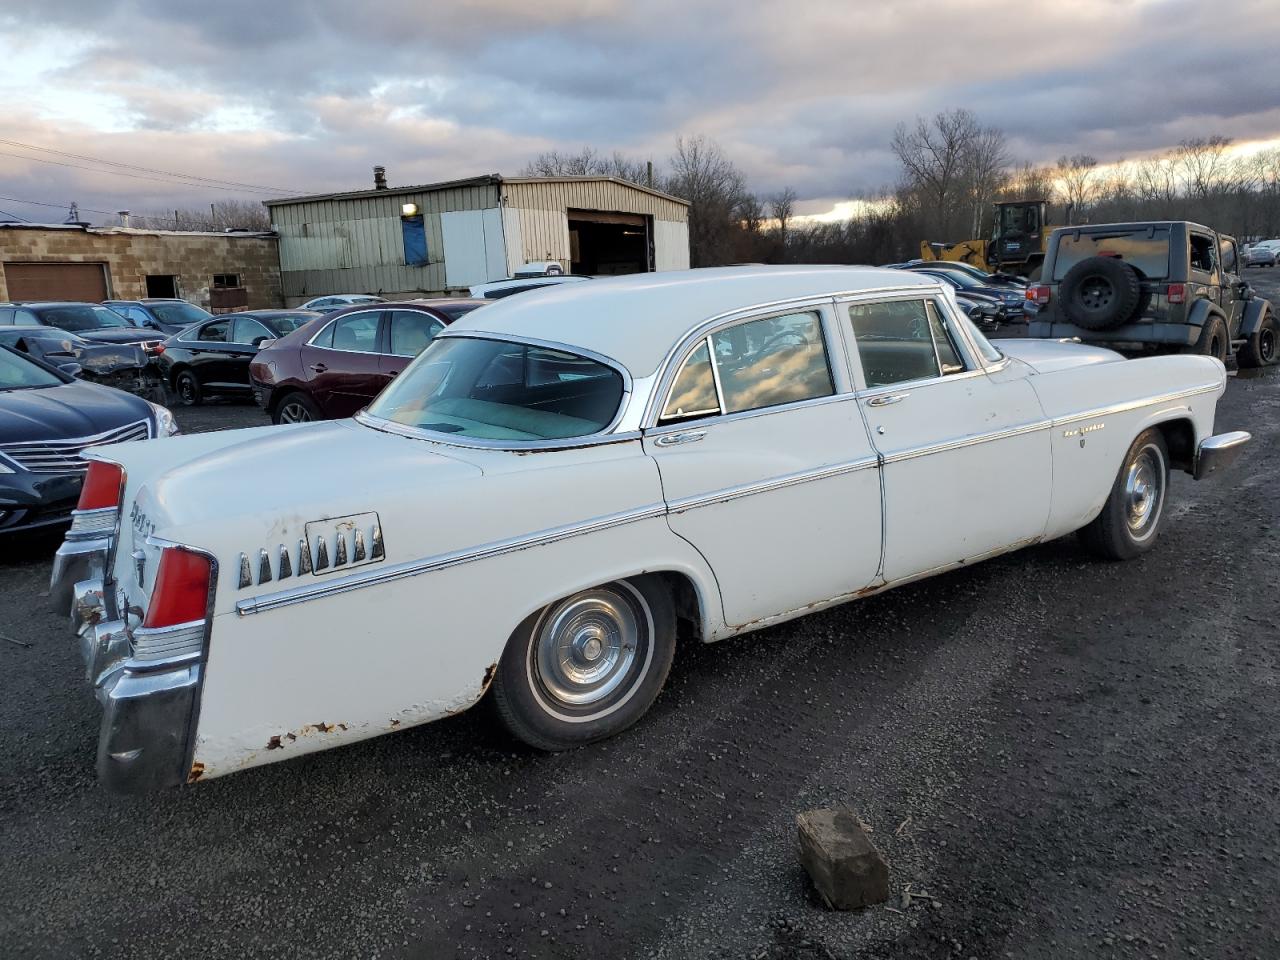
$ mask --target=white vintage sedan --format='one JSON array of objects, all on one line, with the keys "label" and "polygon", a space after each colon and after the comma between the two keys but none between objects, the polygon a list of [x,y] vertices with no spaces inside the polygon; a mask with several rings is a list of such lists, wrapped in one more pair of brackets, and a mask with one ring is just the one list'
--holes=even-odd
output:
[{"label": "white vintage sedan", "polygon": [[800,267],[698,270],[593,281],[506,300],[461,319],[438,337],[368,409],[351,420],[188,436],[94,450],[79,510],[55,566],[53,595],[70,599],[88,674],[105,711],[97,761],[100,777],[114,789],[138,789],[205,779],[431,721],[466,709],[487,695],[514,736],[541,749],[565,749],[616,733],[640,719],[663,687],[677,639],[718,640],[1074,531],[1102,557],[1131,558],[1153,546],[1166,515],[1170,470],[1202,477],[1233,459],[1249,435],[1213,433],[1214,408],[1226,385],[1223,364],[1201,355],[1128,360],[1102,349],[1049,341],[987,342],[935,280],[896,270]]}]

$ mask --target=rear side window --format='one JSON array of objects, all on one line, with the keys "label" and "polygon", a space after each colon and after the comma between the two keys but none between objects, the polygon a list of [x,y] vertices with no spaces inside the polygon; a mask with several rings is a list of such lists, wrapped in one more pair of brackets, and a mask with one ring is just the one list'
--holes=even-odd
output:
[{"label": "rear side window", "polygon": [[1217,257],[1216,244],[1213,238],[1202,234],[1191,234],[1190,239],[1190,265],[1193,270],[1208,273],[1216,273],[1217,263]]},{"label": "rear side window", "polygon": [[1116,257],[1133,266],[1145,277],[1153,279],[1167,278],[1169,271],[1169,250],[1170,234],[1168,228],[1146,228],[1127,232],[1065,233],[1059,236],[1053,279],[1060,282],[1069,270],[1084,259],[1096,256]]},{"label": "rear side window", "polygon": [[391,313],[390,322],[390,354],[412,358],[422,351],[443,327],[442,323],[430,315],[420,311],[396,310]]},{"label": "rear side window", "polygon": [[747,321],[712,334],[691,352],[677,375],[661,418],[665,422],[721,413],[735,413],[832,395],[834,387],[818,313],[804,312]]},{"label": "rear side window", "polygon": [[201,328],[197,339],[202,342],[226,342],[229,326],[229,321],[220,321],[218,322],[210,323]]},{"label": "rear side window", "polygon": [[14,321],[14,314],[15,312],[13,308],[0,308],[0,325],[12,325]]}]

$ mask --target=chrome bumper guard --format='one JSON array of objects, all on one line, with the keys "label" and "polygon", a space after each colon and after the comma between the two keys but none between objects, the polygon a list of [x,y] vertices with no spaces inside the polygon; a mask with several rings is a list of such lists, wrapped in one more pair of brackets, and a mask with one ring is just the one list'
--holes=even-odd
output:
[{"label": "chrome bumper guard", "polygon": [[188,781],[188,738],[201,680],[201,664],[192,664],[181,669],[139,674],[124,668],[107,676],[95,691],[104,709],[96,765],[98,777],[107,788],[116,792],[137,793],[182,784]]},{"label": "chrome bumper guard", "polygon": [[1244,431],[1234,431],[1208,437],[1201,442],[1197,450],[1193,472],[1195,479],[1200,480],[1229,465],[1235,461],[1251,438],[1251,434]]},{"label": "chrome bumper guard", "polygon": [[106,537],[81,539],[67,539],[59,548],[54,557],[49,594],[51,604],[55,611],[65,613],[72,606],[76,584],[89,580],[102,581],[106,574],[107,560],[110,547],[110,539]]}]

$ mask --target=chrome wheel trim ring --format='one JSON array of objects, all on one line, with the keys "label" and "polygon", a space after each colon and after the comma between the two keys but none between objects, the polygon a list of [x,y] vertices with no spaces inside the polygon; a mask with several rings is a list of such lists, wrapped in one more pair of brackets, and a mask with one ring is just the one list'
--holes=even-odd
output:
[{"label": "chrome wheel trim ring", "polygon": [[1125,519],[1129,534],[1137,542],[1143,542],[1153,535],[1163,509],[1167,478],[1164,456],[1156,444],[1148,443],[1142,447],[1128,463],[1124,487],[1124,499]]},{"label": "chrome wheel trim ring", "polygon": [[1259,355],[1263,362],[1269,365],[1274,363],[1276,358],[1276,339],[1275,330],[1269,325],[1264,325],[1259,334]]},{"label": "chrome wheel trim ring", "polygon": [[[649,606],[638,590],[624,581],[605,587],[591,588],[548,607],[535,626],[526,661],[528,685],[540,707],[553,718],[570,723],[585,723],[607,717],[628,703],[648,675],[653,656],[653,621]],[[590,710],[593,704],[603,704],[600,710]]]}]

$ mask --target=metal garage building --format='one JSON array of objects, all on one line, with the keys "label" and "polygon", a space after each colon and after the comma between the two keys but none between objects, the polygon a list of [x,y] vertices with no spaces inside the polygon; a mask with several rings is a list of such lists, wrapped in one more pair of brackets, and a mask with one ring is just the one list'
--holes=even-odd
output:
[{"label": "metal garage building", "polygon": [[529,261],[558,261],[567,273],[605,275],[689,268],[688,202],[642,186],[609,177],[507,178],[497,174],[436,184],[388,188],[380,168],[375,170],[376,189],[266,201],[274,229],[278,234],[284,295],[289,306],[325,294],[363,292],[399,299],[464,292],[471,285],[509,276]]}]

